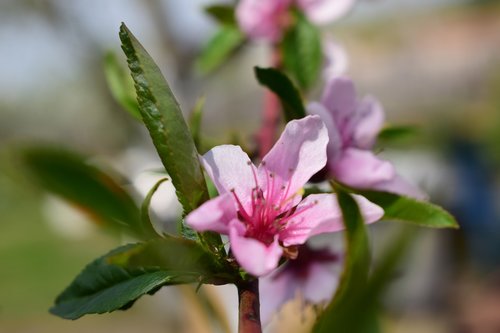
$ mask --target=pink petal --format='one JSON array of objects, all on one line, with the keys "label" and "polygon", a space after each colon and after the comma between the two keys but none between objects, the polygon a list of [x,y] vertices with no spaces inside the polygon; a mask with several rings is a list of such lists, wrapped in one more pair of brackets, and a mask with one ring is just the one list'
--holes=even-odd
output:
[{"label": "pink petal", "polygon": [[372,97],[365,97],[358,106],[358,112],[359,118],[355,126],[353,136],[354,144],[357,148],[366,149],[371,149],[373,146],[381,129],[384,124],[385,117],[383,109],[379,102]]},{"label": "pink petal", "polygon": [[320,102],[328,109],[336,124],[339,132],[344,132],[343,128],[348,124],[350,119],[355,115],[358,103],[357,100],[357,94],[353,82],[349,79],[345,77],[337,77],[327,82]]},{"label": "pink petal", "polygon": [[[335,194],[313,194],[304,199],[297,208],[304,207],[314,204],[310,209],[299,215],[300,219],[297,223],[291,225],[284,231],[280,235],[280,240],[282,240],[284,246],[297,245],[305,243],[310,237],[324,233],[336,232],[344,229],[341,209],[338,205],[337,199]],[[353,196],[357,203],[365,223],[372,223],[379,220],[383,216],[384,212],[382,208],[372,203],[362,196],[354,195]]]},{"label": "pink petal", "polygon": [[326,127],[319,116],[308,116],[299,120],[294,120],[289,122],[281,136],[268,154],[264,157],[259,169],[262,178],[266,179],[267,174],[272,174],[274,179],[271,184],[266,186],[267,190],[275,189],[272,196],[274,203],[283,192],[288,193],[287,198],[294,194],[317,172],[325,166],[327,159],[327,154],[326,149],[328,141],[328,135]]},{"label": "pink petal", "polygon": [[406,196],[414,198],[420,200],[428,200],[428,195],[417,187],[411,184],[404,179],[398,174],[390,180],[378,183],[373,186],[373,189],[376,190],[388,192]]},{"label": "pink petal", "polygon": [[291,0],[264,0],[241,0],[237,6],[236,11],[236,17],[239,25],[244,32],[252,39],[262,39],[274,42],[279,40],[282,35],[282,29],[281,25],[282,21],[282,17],[286,12],[290,6]]},{"label": "pink petal", "polygon": [[343,230],[342,214],[337,202],[335,194],[313,194],[306,197],[297,207],[296,212],[305,209],[302,213],[298,214],[296,218],[291,219],[286,227],[280,234],[280,239],[285,246],[304,244],[309,238],[318,233],[314,233],[317,227],[327,222],[331,231]]},{"label": "pink petal", "polygon": [[223,145],[215,147],[205,154],[201,160],[204,167],[207,173],[214,183],[220,194],[229,193],[232,189],[246,209],[250,207],[252,190],[256,185],[253,173],[252,168],[256,169],[253,165],[248,156],[239,146],[229,145]]},{"label": "pink petal", "polygon": [[342,144],[341,138],[334,120],[332,116],[326,108],[322,104],[315,102],[310,102],[307,107],[307,113],[313,115],[318,115],[324,123],[327,129],[329,137],[329,141],[327,147],[327,152],[328,160],[333,160],[339,157],[341,152]]},{"label": "pink petal", "polygon": [[306,302],[317,304],[328,301],[333,298],[333,294],[338,285],[340,273],[339,269],[342,265],[338,262],[334,263],[329,263],[315,262],[310,266],[307,280],[303,281],[303,285],[301,286],[302,296]]},{"label": "pink petal", "polygon": [[262,323],[265,325],[271,320],[273,315],[278,312],[285,303],[294,298],[297,287],[297,281],[292,274],[288,274],[281,269],[259,279],[260,305],[260,314]]},{"label": "pink petal", "polygon": [[381,182],[391,180],[396,174],[393,166],[390,162],[379,159],[370,151],[350,148],[345,150],[340,158],[335,161],[329,161],[329,167],[330,171],[336,179],[345,184],[357,188],[368,189]]},{"label": "pink petal", "polygon": [[232,195],[228,193],[226,193],[206,202],[186,216],[185,220],[187,225],[198,231],[212,231],[224,234],[228,234],[228,226],[229,222],[237,217],[237,213]]},{"label": "pink petal", "polygon": [[347,70],[349,66],[349,59],[347,54],[344,48],[330,40],[328,40],[323,43],[323,52],[325,56],[327,63],[322,73],[324,81],[328,82],[344,74]]},{"label": "pink petal", "polygon": [[277,236],[271,244],[267,245],[255,239],[244,237],[245,227],[240,221],[234,221],[230,224],[229,231],[229,237],[231,246],[231,250],[237,261],[246,271],[255,276],[261,276],[269,273],[277,267],[283,251],[278,242]]},{"label": "pink petal", "polygon": [[310,20],[317,24],[327,24],[338,19],[343,16],[354,6],[355,0],[298,0],[299,5],[306,13]]}]

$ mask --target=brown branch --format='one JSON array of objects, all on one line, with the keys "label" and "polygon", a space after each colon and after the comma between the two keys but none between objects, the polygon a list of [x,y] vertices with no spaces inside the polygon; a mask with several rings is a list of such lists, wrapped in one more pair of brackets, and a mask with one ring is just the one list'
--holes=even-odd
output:
[{"label": "brown branch", "polygon": [[242,281],[237,284],[239,303],[239,324],[238,333],[261,333],[262,331],[260,320],[260,306],[259,295],[258,278],[251,281]]}]

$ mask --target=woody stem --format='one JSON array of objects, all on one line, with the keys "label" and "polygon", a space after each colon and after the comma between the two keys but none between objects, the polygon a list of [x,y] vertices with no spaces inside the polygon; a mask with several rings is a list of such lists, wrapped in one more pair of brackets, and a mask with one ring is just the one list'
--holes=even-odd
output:
[{"label": "woody stem", "polygon": [[254,279],[250,281],[242,281],[237,284],[239,303],[239,324],[238,333],[261,333],[262,331],[260,320],[260,309],[259,294],[258,279]]}]

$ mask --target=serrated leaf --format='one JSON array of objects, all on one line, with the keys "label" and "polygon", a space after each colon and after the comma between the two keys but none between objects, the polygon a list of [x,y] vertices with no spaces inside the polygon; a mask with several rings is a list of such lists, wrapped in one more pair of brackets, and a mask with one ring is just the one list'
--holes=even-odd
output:
[{"label": "serrated leaf", "polygon": [[123,23],[120,29],[120,38],[122,42],[122,48],[126,56],[135,83],[141,114],[144,122],[149,131],[154,144],[177,192],[178,197],[186,214],[196,208],[208,198],[207,190],[197,152],[189,130],[185,122],[179,105],[157,65],[125,25]]},{"label": "serrated leaf", "polygon": [[112,177],[95,167],[88,165],[82,156],[60,149],[45,147],[36,147],[23,150],[21,156],[23,164],[36,183],[46,190],[68,201],[106,225],[125,231],[132,235],[144,238],[149,238],[157,236],[153,227],[141,224],[139,210],[132,198]]},{"label": "serrated leaf", "polygon": [[306,116],[306,112],[299,92],[290,79],[286,75],[275,69],[271,68],[264,68],[254,67],[255,74],[259,83],[265,86],[275,93],[279,97],[284,113],[286,121],[288,122],[294,119],[299,119]]},{"label": "serrated leaf", "polygon": [[338,288],[331,302],[319,318],[314,327],[314,332],[319,333],[326,333],[339,331],[334,329],[345,314],[344,310],[346,305],[350,303],[352,297],[365,288],[366,288],[368,275],[370,267],[370,254],[367,235],[365,225],[356,202],[348,193],[339,188],[337,192],[338,203],[342,211],[343,219],[345,226],[346,251],[344,267]]},{"label": "serrated leaf", "polygon": [[219,30],[208,42],[204,47],[197,61],[197,67],[202,73],[207,74],[221,66],[227,59],[244,41],[245,37],[237,27],[233,26],[223,25]]},{"label": "serrated leaf", "polygon": [[156,269],[149,270],[141,269],[128,269],[108,263],[108,258],[133,249],[135,245],[128,245],[116,249],[88,265],[75,279],[56,300],[50,311],[53,314],[66,319],[76,319],[87,314],[96,314],[110,312],[121,309],[129,308],[132,303],[143,295],[154,292],[164,285],[182,283],[182,276],[173,275],[169,272]]},{"label": "serrated leaf", "polygon": [[132,80],[125,69],[121,66],[115,53],[110,51],[111,52],[106,53],[104,60],[104,70],[106,79],[112,95],[119,104],[131,115],[136,119],[141,120],[141,117],[134,87]]},{"label": "serrated leaf", "polygon": [[236,22],[234,6],[229,5],[219,4],[217,5],[213,5],[205,7],[205,12],[209,15],[220,24],[227,25],[236,26]]},{"label": "serrated leaf", "polygon": [[378,205],[384,209],[384,215],[383,219],[390,220],[413,223],[421,226],[435,228],[460,228],[454,217],[442,208],[429,202],[421,201],[411,198],[390,193],[365,190],[355,190],[355,192],[362,195],[372,202]]},{"label": "serrated leaf", "polygon": [[282,42],[283,64],[285,68],[293,77],[298,83],[303,90],[308,90],[316,81],[319,76],[321,70],[323,58],[320,32],[317,27],[310,23],[304,15],[300,13],[296,13],[296,22],[286,33]]},{"label": "serrated leaf", "polygon": [[[184,210],[185,215],[198,207],[209,198],[207,189],[197,151],[190,132],[184,119],[180,108],[169,86],[155,62],[124,24],[120,28],[120,38],[122,42],[122,48],[126,56],[134,80],[143,121],[148,129],[157,151],[176,189],[177,196]],[[214,251],[218,251],[221,247],[222,242],[219,235],[207,232],[202,234],[201,240]]]}]

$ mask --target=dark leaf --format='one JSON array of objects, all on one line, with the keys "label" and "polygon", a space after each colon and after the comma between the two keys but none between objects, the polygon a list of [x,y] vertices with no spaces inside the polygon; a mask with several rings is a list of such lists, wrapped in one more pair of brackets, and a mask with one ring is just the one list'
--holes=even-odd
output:
[{"label": "dark leaf", "polygon": [[286,121],[290,121],[294,119],[299,119],[306,116],[306,112],[299,91],[288,77],[276,69],[270,68],[264,68],[254,67],[255,74],[260,84],[264,85],[276,94],[279,98],[283,108]]},{"label": "dark leaf", "polygon": [[121,309],[127,309],[137,299],[143,295],[158,290],[162,285],[184,283],[184,277],[171,274],[170,272],[156,269],[147,270],[139,268],[135,269],[128,269],[108,263],[108,258],[133,249],[136,245],[128,245],[116,249],[91,263],[81,272],[64,292],[56,299],[55,304],[49,311],[54,314],[65,319],[77,319],[84,315],[110,312]]},{"label": "dark leaf", "polygon": [[226,25],[236,26],[236,21],[235,14],[233,6],[220,4],[218,5],[212,5],[205,8],[205,12],[218,22],[221,24]]},{"label": "dark leaf", "polygon": [[132,198],[113,178],[95,167],[88,165],[81,156],[59,149],[45,147],[43,148],[32,148],[21,151],[23,163],[34,180],[46,190],[70,202],[102,223],[125,231],[130,234],[144,238],[148,238],[157,236],[154,230],[151,226],[141,224],[139,210]]}]

